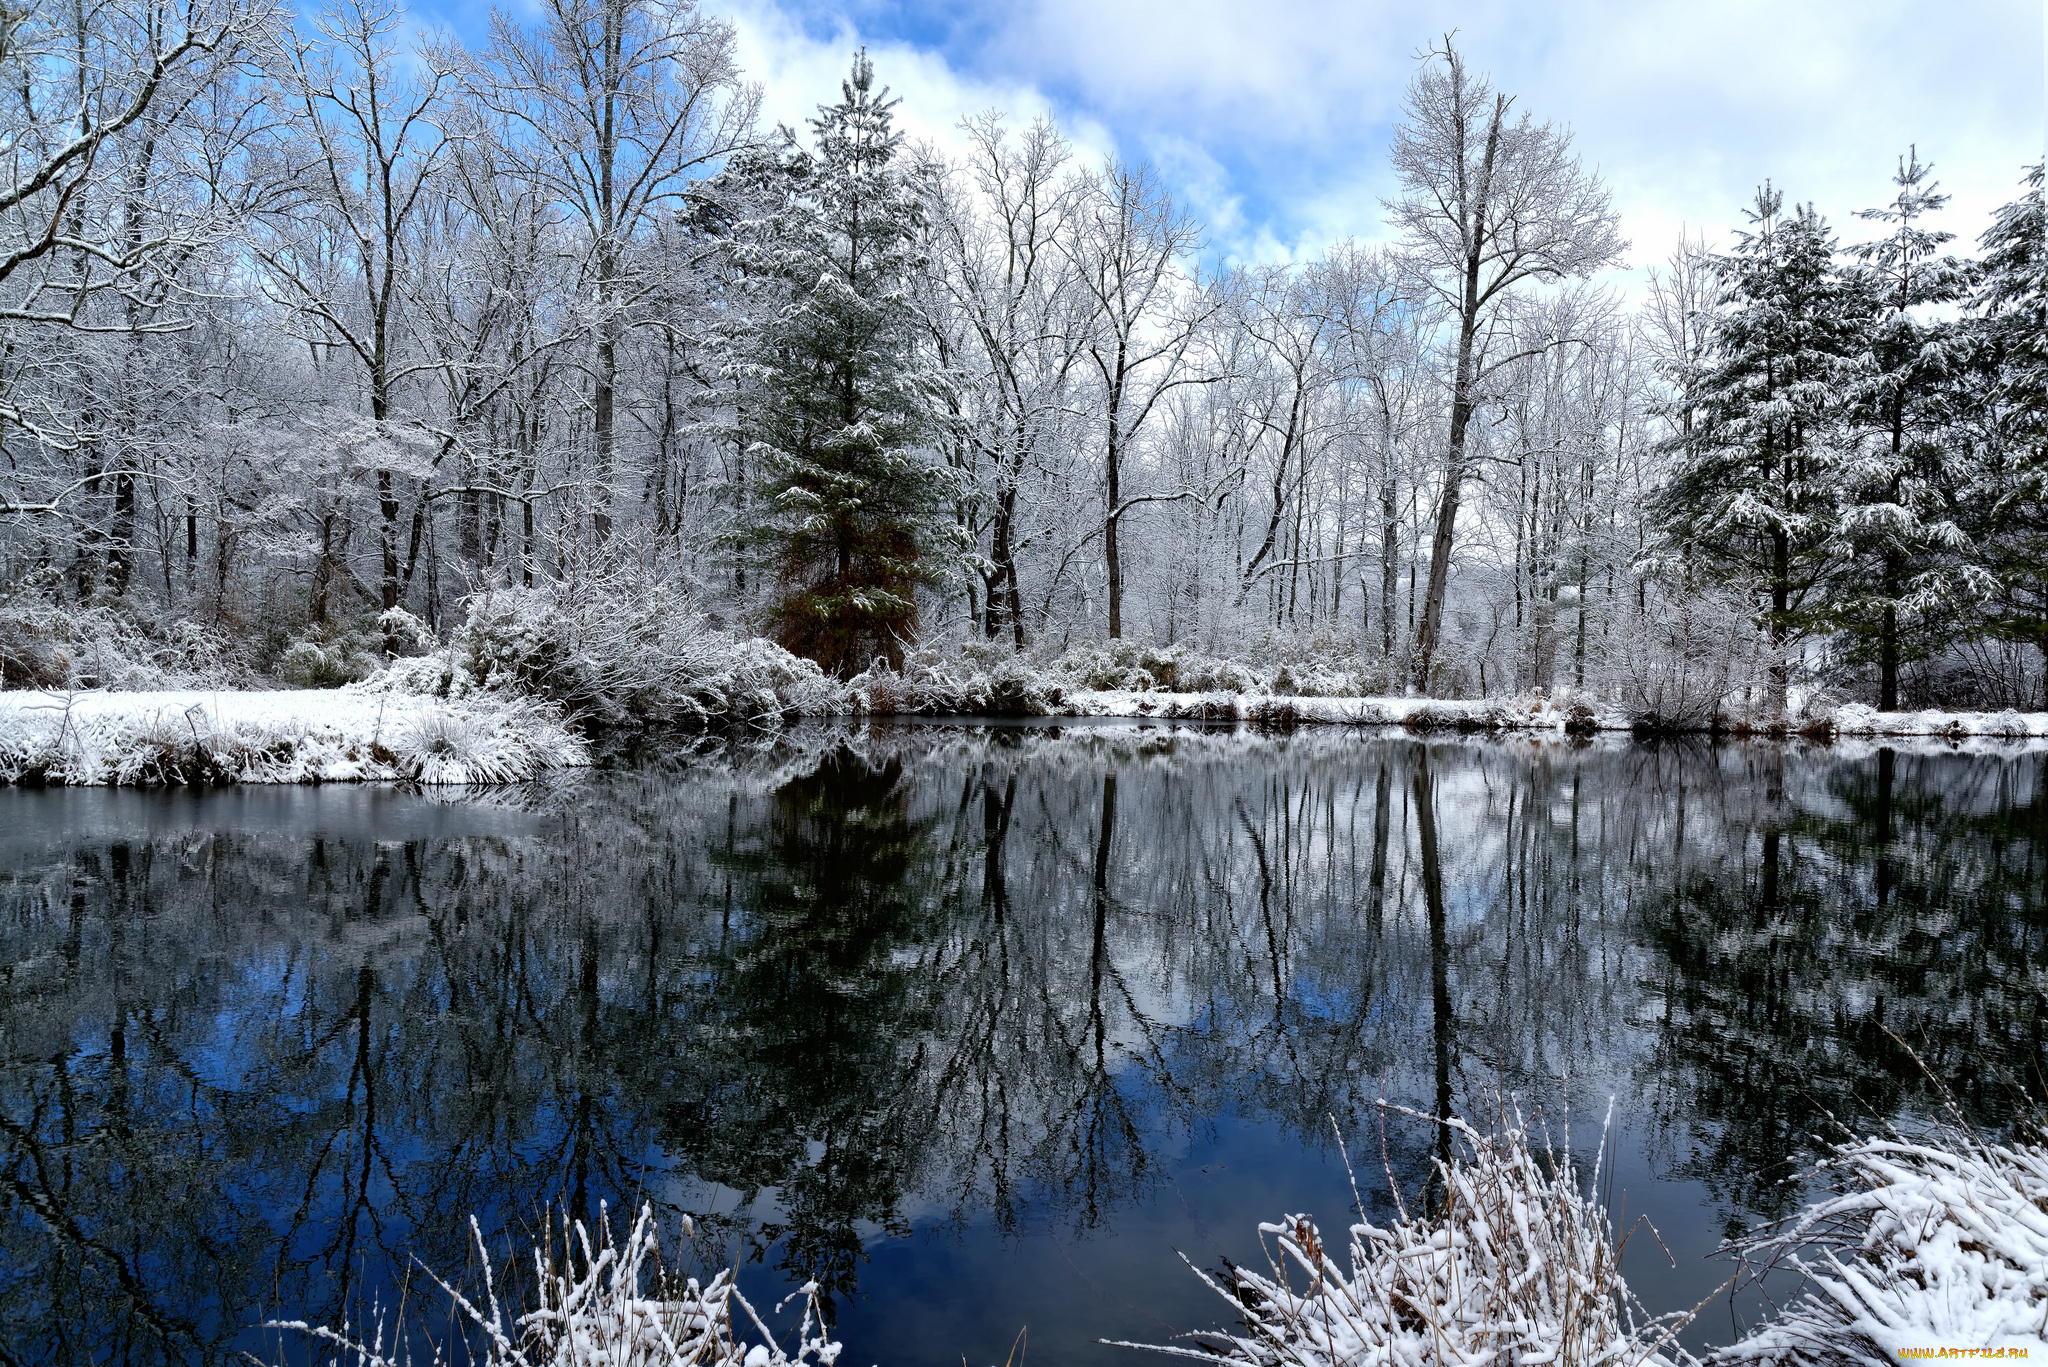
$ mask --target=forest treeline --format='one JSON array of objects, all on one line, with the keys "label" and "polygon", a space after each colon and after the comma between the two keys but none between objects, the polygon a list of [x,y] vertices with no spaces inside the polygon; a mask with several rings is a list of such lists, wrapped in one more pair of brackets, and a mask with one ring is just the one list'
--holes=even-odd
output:
[{"label": "forest treeline", "polygon": [[2048,277],[2038,165],[1969,257],[1954,254],[1933,172],[1912,149],[1844,228],[1765,185],[1721,252],[1682,240],[1638,300],[1607,282],[1633,244],[1570,134],[1489,85],[1447,40],[1421,54],[1393,143],[1383,248],[1347,242],[1286,266],[1225,262],[1148,165],[1080,156],[1050,120],[967,119],[949,152],[908,143],[866,54],[804,129],[765,126],[728,23],[677,0],[546,0],[465,47],[379,0],[282,13],[236,0],[38,2],[0,16],[9,181],[0,201],[0,677],[6,684],[108,681],[104,653],[331,684],[463,632],[478,678],[573,620],[615,660],[665,653],[678,638],[767,636],[841,677],[938,653],[987,665],[1119,639],[1243,659],[1338,664],[1357,690],[1465,694],[1584,688],[1672,722],[1711,716],[1732,696],[1780,711],[1813,689],[1890,706],[2048,707]]}]

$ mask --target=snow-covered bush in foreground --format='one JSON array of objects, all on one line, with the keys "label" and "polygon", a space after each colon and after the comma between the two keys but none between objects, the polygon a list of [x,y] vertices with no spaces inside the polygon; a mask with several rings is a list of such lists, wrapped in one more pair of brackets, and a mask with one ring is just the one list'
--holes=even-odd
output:
[{"label": "snow-covered bush in foreground", "polygon": [[[827,1340],[819,1317],[815,1282],[800,1289],[806,1302],[792,1357],[737,1288],[732,1270],[719,1271],[706,1286],[694,1278],[679,1279],[662,1266],[657,1229],[650,1207],[643,1206],[625,1241],[616,1241],[602,1212],[596,1241],[579,1221],[565,1240],[569,1252],[559,1264],[545,1248],[534,1249],[534,1277],[539,1305],[508,1320],[494,1284],[481,1230],[472,1218],[471,1232],[485,1284],[480,1304],[434,1275],[466,1331],[463,1353],[448,1343],[435,1346],[432,1363],[466,1362],[474,1367],[788,1367],[809,1362],[831,1367],[842,1345]],[[385,1342],[385,1323],[375,1323],[366,1343],[343,1325],[339,1330],[298,1322],[273,1322],[265,1327],[303,1332],[337,1349],[339,1359],[359,1367],[404,1367],[412,1361],[399,1332]],[[736,1324],[735,1306],[746,1318]]]},{"label": "snow-covered bush in foreground", "polygon": [[1810,1291],[1715,1359],[1727,1362],[1893,1367],[1911,1351],[1947,1347],[2048,1349],[2048,1147],[2030,1143],[1992,1144],[1954,1127],[1925,1142],[1872,1138],[1839,1146],[1826,1164],[1846,1177],[1851,1190],[1817,1202],[1795,1217],[1751,1236],[1734,1247],[1748,1273],[1759,1276],[1773,1267],[1790,1266],[1806,1276]]},{"label": "snow-covered bush in foreground", "polygon": [[0,782],[81,785],[135,785],[403,780],[438,785],[506,782],[589,763],[588,749],[549,707],[513,698],[442,701],[336,689],[332,691],[72,693],[12,691],[0,694]]},{"label": "snow-covered bush in foreground", "polygon": [[1664,1351],[1689,1314],[1649,1317],[1619,1274],[1621,1248],[1600,1202],[1584,1195],[1570,1159],[1536,1151],[1521,1117],[1502,1111],[1489,1134],[1452,1119],[1461,1151],[1436,1166],[1442,1196],[1433,1210],[1411,1213],[1394,1191],[1400,1217],[1389,1230],[1363,1223],[1350,1227],[1349,1271],[1337,1264],[1314,1222],[1302,1214],[1260,1228],[1275,1241],[1266,1251],[1271,1275],[1229,1265],[1220,1278],[1196,1271],[1238,1314],[1242,1332],[1194,1335],[1194,1347],[1124,1344],[1189,1358],[1275,1367],[1420,1367],[1424,1364],[1519,1362],[1585,1367],[1607,1364],[1670,1367]]}]

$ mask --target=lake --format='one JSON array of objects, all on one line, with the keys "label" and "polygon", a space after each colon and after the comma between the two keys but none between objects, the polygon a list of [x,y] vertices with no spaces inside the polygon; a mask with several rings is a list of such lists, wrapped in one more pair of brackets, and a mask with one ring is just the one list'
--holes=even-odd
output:
[{"label": "lake", "polygon": [[[421,1263],[475,1284],[467,1221],[474,1214],[495,1257],[521,1252],[549,1221],[638,1205],[696,1220],[695,1268],[738,1262],[742,1291],[764,1308],[810,1277],[825,1286],[847,1363],[987,1367],[1007,1358],[1085,1365],[1150,1361],[1098,1338],[1162,1341],[1230,1318],[1185,1265],[1260,1260],[1256,1223],[1304,1211],[1341,1230],[1357,1189],[1375,1220],[1425,1180],[1442,1110],[1479,1115],[1504,1092],[1589,1164],[1610,1105],[1614,1204],[1658,1229],[1630,1240],[1624,1270],[1652,1311],[1694,1305],[1726,1278],[1720,1239],[1798,1208],[1801,1172],[1841,1130],[1923,1122],[1947,1103],[1994,1132],[2043,1090],[2048,1034],[2048,764],[2021,749],[1420,738],[1400,733],[1031,723],[830,727],[646,753],[627,765],[459,800],[381,788],[0,791],[0,1363],[307,1361],[304,1339],[256,1327],[269,1318],[360,1323]],[[413,1272],[405,1304],[420,1342],[447,1323],[443,1300]],[[1686,1340],[1722,1344],[1753,1307],[1719,1297]]]}]

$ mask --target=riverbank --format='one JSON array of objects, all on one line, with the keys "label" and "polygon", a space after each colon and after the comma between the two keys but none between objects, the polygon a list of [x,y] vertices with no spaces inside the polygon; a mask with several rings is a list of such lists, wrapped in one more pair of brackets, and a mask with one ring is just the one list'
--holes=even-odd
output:
[{"label": "riverbank", "polygon": [[[1636,717],[1581,697],[1529,695],[1502,699],[1452,700],[1399,697],[1309,697],[1219,692],[1189,693],[1079,690],[1065,693],[1051,709],[1054,715],[1231,721],[1271,724],[1335,724],[1403,727],[1412,730],[1599,732],[1632,732],[1642,729]],[[1808,707],[1784,723],[1729,717],[1716,726],[1695,728],[1701,734],[1891,737],[2026,739],[2048,737],[2048,713],[1926,711],[1886,713],[1860,703],[1832,707]]]},{"label": "riverbank", "polygon": [[[389,686],[386,682],[328,690],[0,691],[0,783],[143,786],[203,783],[299,783],[403,781],[440,785],[510,782],[592,763],[589,744],[569,726],[559,708],[493,690],[434,696]],[[788,708],[783,717],[870,719],[967,715],[1242,724],[1268,727],[1306,725],[1401,728],[1415,732],[1624,735],[1640,729],[1632,717],[1577,696],[1463,700],[1390,697],[1311,697],[1264,693],[1033,689],[1026,706],[971,709],[941,694],[846,687],[822,705]],[[1856,703],[1832,709],[1808,709],[1789,725],[1730,723],[1719,734],[1795,736],[1825,742],[1913,740],[1946,748],[2048,741],[2048,713],[1880,712]],[[772,711],[754,724],[774,726]]]},{"label": "riverbank", "polygon": [[502,698],[445,699],[340,689],[322,690],[106,692],[9,691],[0,694],[0,782],[15,784],[134,785],[225,783],[283,784],[404,780],[433,785],[509,782],[590,763],[589,749],[553,709]]}]

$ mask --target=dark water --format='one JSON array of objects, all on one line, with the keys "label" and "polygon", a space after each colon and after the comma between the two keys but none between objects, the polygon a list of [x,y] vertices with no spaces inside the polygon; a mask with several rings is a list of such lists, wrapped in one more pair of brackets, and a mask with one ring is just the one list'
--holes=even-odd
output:
[{"label": "dark water", "polygon": [[[1142,1362],[1097,1337],[1155,1340],[1229,1319],[1179,1260],[1256,1259],[1256,1222],[1303,1210],[1341,1227],[1352,1195],[1334,1133],[1346,1135],[1368,1206],[1384,1217],[1386,1167],[1410,1187],[1423,1177],[1435,1127],[1378,1113],[1376,1099],[1464,1111],[1505,1085],[1588,1158],[1613,1096],[1616,1200],[1654,1219],[1678,1267],[1639,1237],[1625,1265],[1652,1310],[1693,1304],[1726,1274],[1706,1257],[1724,1234],[1794,1207],[1798,1172],[1833,1128],[1932,1115],[1938,1075],[1975,1122],[1996,1129],[2042,1084],[2048,993],[2048,771],[2041,756],[1735,746],[1450,742],[1316,730],[1283,737],[1154,729],[920,726],[709,751],[467,803],[352,788],[214,793],[0,792],[0,1364],[305,1359],[303,1342],[252,1328],[268,1317],[358,1321],[418,1257],[461,1275],[472,1212],[499,1253],[527,1243],[547,1212],[645,1199],[698,1220],[698,1265],[734,1259],[757,1305],[811,1276],[828,1287],[850,1364],[998,1364],[1027,1327],[1026,1362]],[[1726,1342],[1732,1309],[1717,1303],[1692,1338]]]}]

